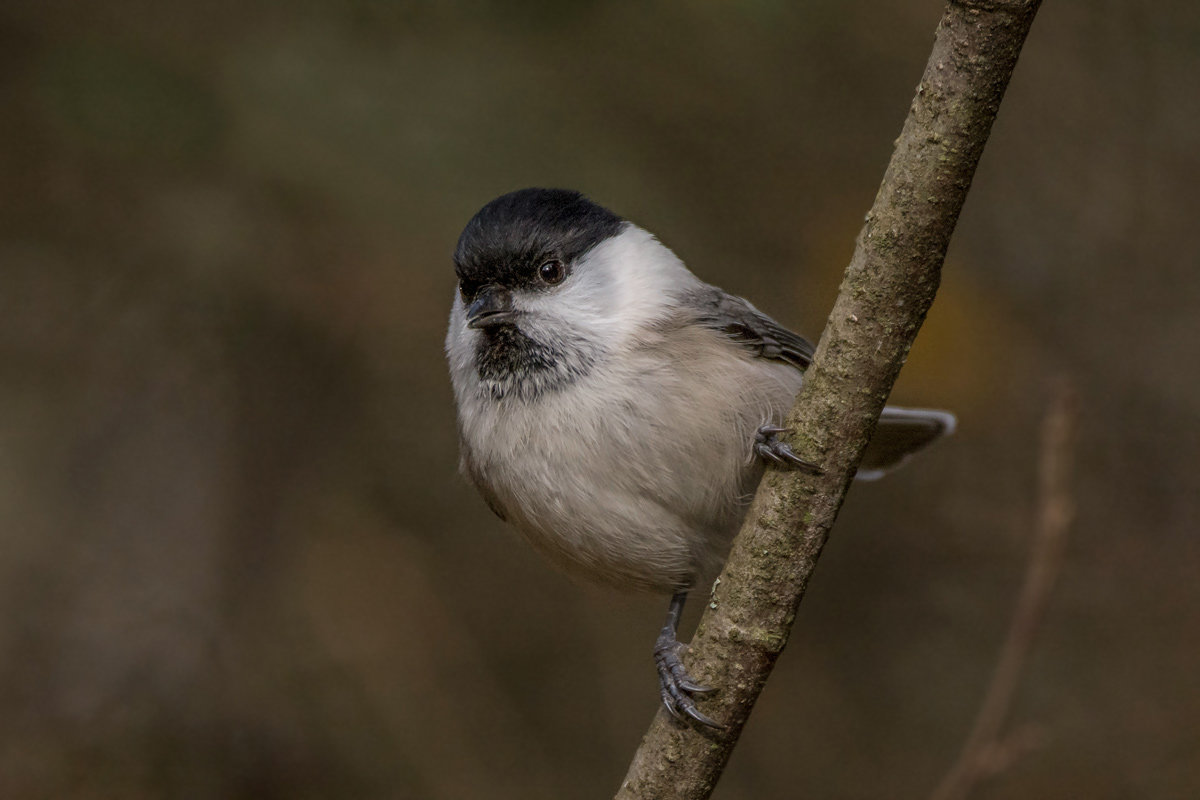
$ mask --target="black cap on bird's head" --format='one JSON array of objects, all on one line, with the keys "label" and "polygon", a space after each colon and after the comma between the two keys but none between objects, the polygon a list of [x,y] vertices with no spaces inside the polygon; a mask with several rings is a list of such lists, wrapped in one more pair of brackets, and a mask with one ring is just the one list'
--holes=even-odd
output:
[{"label": "black cap on bird's head", "polygon": [[[490,201],[466,224],[453,256],[460,289],[456,308],[460,323],[451,325],[451,339],[462,344],[481,388],[494,400],[514,397],[529,401],[570,384],[589,372],[602,350],[602,337],[584,335],[571,312],[580,301],[579,289],[588,285],[571,279],[583,255],[627,228],[623,219],[572,190],[529,188],[507,194]],[[546,301],[555,296],[554,311],[547,312]],[[556,294],[560,288],[577,290]]]},{"label": "black cap on bird's head", "polygon": [[470,220],[460,236],[454,255],[455,268],[465,297],[470,297],[482,286],[492,284],[512,289],[537,287],[539,267],[553,260],[568,267],[598,244],[620,232],[623,222],[616,214],[590,201],[579,192],[561,189],[528,188],[505,194],[489,202]]}]

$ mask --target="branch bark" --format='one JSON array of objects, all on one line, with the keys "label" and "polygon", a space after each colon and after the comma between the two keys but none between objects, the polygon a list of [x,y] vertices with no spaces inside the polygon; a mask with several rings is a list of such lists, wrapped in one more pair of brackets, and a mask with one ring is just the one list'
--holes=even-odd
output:
[{"label": "branch bark", "polygon": [[935,294],[945,253],[993,122],[1040,0],[951,0],[942,17],[931,54],[881,186],[866,220],[814,359],[787,424],[794,432],[790,443],[800,456],[824,467],[821,475],[767,471],[698,627],[687,661],[691,675],[720,691],[705,703],[704,712],[728,726],[722,732],[681,725],[660,709],[638,749],[616,798],[623,800],[701,799],[711,795],[774,663],[786,643],[794,617],[865,446]]}]

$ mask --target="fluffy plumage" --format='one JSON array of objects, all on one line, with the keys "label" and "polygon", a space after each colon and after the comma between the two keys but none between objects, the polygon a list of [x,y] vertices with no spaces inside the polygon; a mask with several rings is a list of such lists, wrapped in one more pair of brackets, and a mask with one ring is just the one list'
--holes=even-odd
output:
[{"label": "fluffy plumage", "polygon": [[[461,288],[453,304],[445,347],[458,407],[463,470],[494,510],[547,556],[570,571],[611,584],[665,591],[684,590],[719,566],[764,469],[752,450],[756,432],[765,424],[779,424],[792,404],[812,355],[812,346],[747,303],[699,280],[653,235],[570,191],[533,189],[506,195],[485,206],[465,228],[454,257]],[[902,434],[890,443],[890,464],[945,431],[954,419],[945,413],[904,410]],[[489,292],[504,293],[504,321],[490,324],[471,309]],[[541,266],[554,260],[564,266],[565,276],[550,283],[542,278]]]}]

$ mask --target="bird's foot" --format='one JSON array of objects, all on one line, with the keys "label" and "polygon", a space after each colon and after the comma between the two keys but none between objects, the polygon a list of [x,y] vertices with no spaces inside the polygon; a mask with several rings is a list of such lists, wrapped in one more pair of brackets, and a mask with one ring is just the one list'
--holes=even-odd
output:
[{"label": "bird's foot", "polygon": [[755,435],[754,450],[758,456],[783,468],[790,469],[801,469],[816,474],[822,474],[822,469],[818,466],[799,457],[787,443],[778,439],[779,434],[790,432],[789,429],[768,424],[760,427]]},{"label": "bird's foot", "polygon": [[665,627],[659,636],[655,648],[655,661],[659,676],[661,697],[666,708],[676,719],[681,720],[686,716],[708,727],[720,730],[725,727],[699,711],[692,695],[702,695],[714,691],[714,689],[697,684],[690,677],[681,661],[680,654],[685,646],[678,641],[675,632],[669,627]]}]

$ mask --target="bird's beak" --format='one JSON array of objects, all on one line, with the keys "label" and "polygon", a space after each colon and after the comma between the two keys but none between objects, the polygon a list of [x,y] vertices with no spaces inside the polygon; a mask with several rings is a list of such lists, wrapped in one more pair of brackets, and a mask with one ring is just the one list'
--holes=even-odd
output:
[{"label": "bird's beak", "polygon": [[498,287],[491,286],[483,288],[468,308],[466,314],[467,328],[484,328],[512,322],[519,312],[514,308],[512,294],[508,290]]}]

